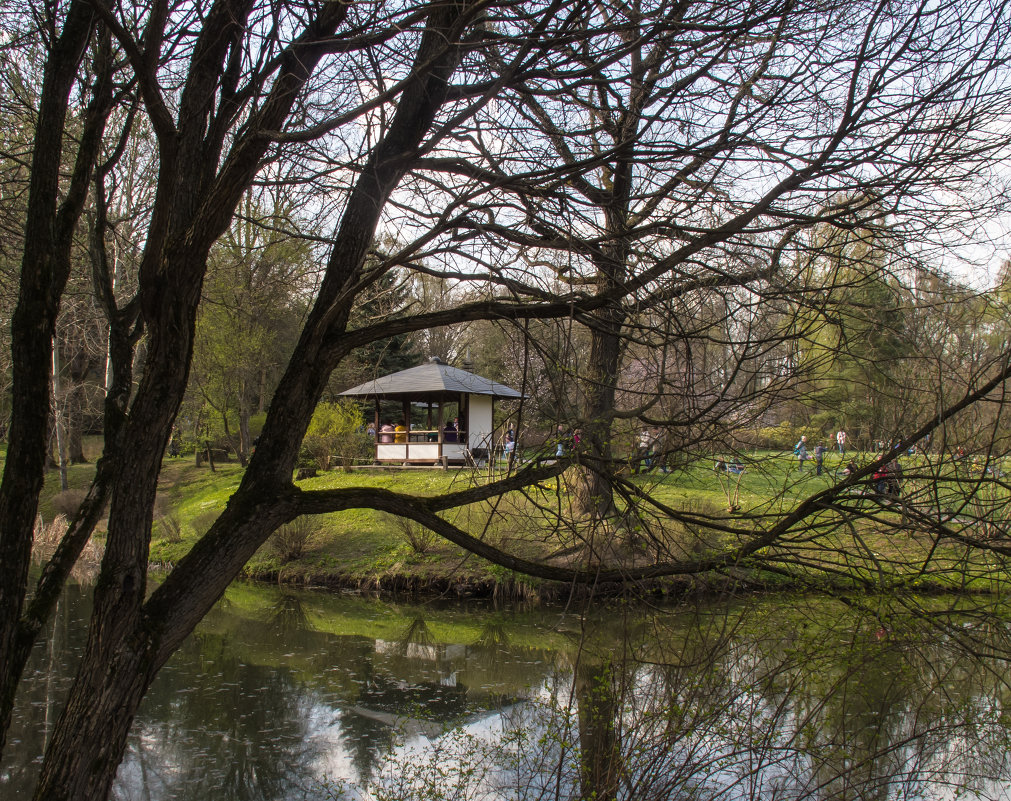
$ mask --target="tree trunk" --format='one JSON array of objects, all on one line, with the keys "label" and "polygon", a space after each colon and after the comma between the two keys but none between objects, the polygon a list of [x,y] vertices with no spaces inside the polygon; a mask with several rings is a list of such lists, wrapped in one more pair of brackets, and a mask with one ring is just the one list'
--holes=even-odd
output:
[{"label": "tree trunk", "polygon": [[616,512],[614,501],[613,480],[614,458],[611,429],[614,414],[618,368],[620,364],[621,347],[618,335],[611,332],[619,328],[622,317],[619,311],[611,309],[607,317],[607,323],[592,332],[590,357],[583,381],[583,388],[581,418],[584,427],[580,439],[580,466],[577,479],[576,498],[579,511],[592,519],[600,520],[613,516]]},{"label": "tree trunk", "polygon": [[[44,760],[35,799],[106,799],[126,742],[126,736],[140,700],[158,666],[153,663],[158,628],[143,616],[151,520],[161,460],[171,433],[173,420],[186,385],[196,310],[196,302],[159,303],[159,318],[149,320],[148,347],[144,373],[124,430],[124,444],[112,483],[109,531],[85,650],[64,712],[56,726]],[[194,265],[183,262],[172,272],[181,280]]]},{"label": "tree trunk", "polygon": [[251,449],[251,442],[249,424],[251,413],[243,393],[239,401],[239,438],[238,455],[241,467],[246,467]]},{"label": "tree trunk", "polygon": [[[0,753],[5,743],[13,702],[11,694],[17,683],[6,680],[15,663],[17,625],[24,607],[35,520],[44,477],[50,396],[50,356],[59,301],[67,279],[72,229],[83,206],[76,168],[63,204],[57,207],[63,147],[63,135],[69,95],[92,30],[92,12],[89,4],[78,0],[69,6],[62,33],[53,45],[45,67],[32,160],[31,177],[18,301],[12,319],[12,406],[8,445],[0,491],[0,630],[0,668],[4,675],[4,697],[0,699]],[[82,137],[78,161],[90,159],[89,142]]]},{"label": "tree trunk", "polygon": [[[201,280],[211,244],[228,222],[229,208],[218,229],[208,231],[206,208],[222,211],[222,203],[198,203],[189,195],[160,197],[152,217],[159,219],[161,202],[199,210],[200,219],[193,223],[207,238],[177,235],[166,240],[193,248],[145,257],[141,272],[143,309],[149,337],[144,372],[130,411],[119,468],[112,489],[108,539],[84,656],[42,765],[36,801],[99,801],[107,796],[125,747],[127,732],[146,689],[161,666],[198,623],[273,529],[291,515],[297,491],[291,487],[291,473],[299,448],[295,432],[304,432],[340,349],[335,346],[345,328],[353,298],[344,291],[357,280],[388,197],[413,161],[403,156],[416,151],[444,100],[459,56],[456,39],[466,31],[459,6],[435,6],[417,48],[415,77],[402,93],[387,136],[375,147],[345,208],[322,285],[286,375],[274,399],[259,447],[223,514],[144,603],[151,519],[161,459],[186,387]],[[324,4],[312,32],[321,40],[331,35],[345,12],[340,4]],[[271,141],[264,136],[242,153],[248,160],[244,186],[250,181]],[[291,63],[304,81],[324,48],[303,47]],[[181,156],[176,168],[203,179],[205,164],[191,164]],[[298,93],[278,77],[289,109]],[[225,38],[221,31],[204,31],[214,41]],[[228,194],[232,210],[240,196]],[[201,67],[214,60],[204,52]],[[185,113],[188,85],[180,102]],[[242,25],[232,12],[228,24]],[[283,117],[267,128],[282,128]],[[195,180],[186,189],[196,192]]]},{"label": "tree trunk", "polygon": [[68,389],[65,396],[64,411],[64,419],[66,430],[66,445],[69,458],[71,464],[82,464],[88,461],[84,453],[83,442],[83,432],[86,414],[94,412],[86,407],[87,399],[85,388],[88,375],[97,364],[82,345],[65,363],[68,369]]},{"label": "tree trunk", "polygon": [[68,410],[67,441],[67,448],[69,459],[71,464],[86,464],[88,461],[84,452],[83,441],[83,416],[79,408]]},{"label": "tree trunk", "polygon": [[[582,465],[579,475],[576,496],[578,508],[583,514],[598,521],[616,515],[613,486],[614,458],[612,431],[623,344],[622,329],[626,319],[626,313],[619,302],[611,302],[594,315],[589,359],[584,371],[581,418],[585,427],[581,443]],[[616,210],[609,209],[606,214],[607,228],[614,238],[597,260],[598,288],[604,292],[622,288],[627,272],[628,248],[622,237],[626,214],[620,205]]]},{"label": "tree trunk", "polygon": [[580,754],[580,801],[614,801],[617,797],[621,765],[620,745],[616,730],[616,716],[621,712],[615,696],[613,668],[609,661],[591,662],[587,654],[583,653],[576,668],[574,694],[577,699]]}]

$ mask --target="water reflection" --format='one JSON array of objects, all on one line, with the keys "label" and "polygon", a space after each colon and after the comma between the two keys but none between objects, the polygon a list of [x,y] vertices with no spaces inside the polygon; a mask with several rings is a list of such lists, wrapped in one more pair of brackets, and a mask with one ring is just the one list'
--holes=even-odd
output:
[{"label": "water reflection", "polygon": [[306,769],[319,755],[318,746],[309,735],[309,722],[314,700],[311,693],[288,670],[248,663],[240,655],[243,647],[228,636],[199,634],[189,640],[171,666],[169,680],[157,682],[148,695],[120,775],[118,798],[294,798],[313,783]]},{"label": "water reflection", "polygon": [[[871,614],[828,601],[760,601],[688,609],[571,615],[410,606],[236,585],[161,673],[141,707],[113,793],[116,799],[214,799],[222,801],[353,798],[594,799],[854,799],[1011,797],[1005,668],[1008,632],[999,616]],[[20,702],[8,762],[0,775],[0,797],[29,799],[34,772],[84,638],[87,597],[70,587],[45,641],[38,644]]]}]

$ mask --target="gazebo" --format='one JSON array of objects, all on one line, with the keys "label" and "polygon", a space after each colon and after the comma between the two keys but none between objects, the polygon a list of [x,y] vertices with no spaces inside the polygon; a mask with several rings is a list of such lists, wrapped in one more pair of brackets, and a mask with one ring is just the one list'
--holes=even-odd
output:
[{"label": "gazebo", "polygon": [[[367,382],[342,392],[341,396],[373,399],[375,403],[376,461],[383,462],[444,464],[465,462],[471,457],[479,457],[483,452],[490,453],[493,443],[493,406],[496,398],[517,399],[523,397],[521,393],[507,386],[433,359],[428,363]],[[381,430],[381,405],[383,401],[401,402],[402,430],[394,432]],[[423,429],[410,427],[412,405],[427,406],[427,425]],[[449,404],[457,404],[459,425],[454,427],[446,420],[445,411]]]}]

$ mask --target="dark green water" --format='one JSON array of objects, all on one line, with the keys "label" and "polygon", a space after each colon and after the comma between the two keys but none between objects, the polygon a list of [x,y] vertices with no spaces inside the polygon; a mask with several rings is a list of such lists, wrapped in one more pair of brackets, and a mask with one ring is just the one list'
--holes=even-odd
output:
[{"label": "dark green water", "polygon": [[[635,799],[824,799],[1011,798],[1006,642],[1008,633],[999,616],[936,614],[914,616],[895,609],[872,614],[825,601],[782,599],[661,610],[614,608],[582,616],[570,610],[503,611],[481,606],[412,605],[236,585],[162,672],[141,707],[114,791],[115,799],[246,800],[357,798],[394,799],[563,799],[585,797]],[[29,799],[36,768],[83,642],[87,597],[72,587],[34,655],[0,779],[0,798]]]}]

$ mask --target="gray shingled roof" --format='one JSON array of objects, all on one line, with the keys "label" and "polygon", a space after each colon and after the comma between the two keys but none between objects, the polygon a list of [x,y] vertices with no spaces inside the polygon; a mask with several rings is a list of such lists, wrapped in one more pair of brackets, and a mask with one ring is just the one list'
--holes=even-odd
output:
[{"label": "gray shingled roof", "polygon": [[364,383],[339,394],[346,396],[420,399],[426,396],[455,395],[461,393],[487,395],[499,398],[522,398],[521,393],[507,386],[469,372],[444,364],[431,362]]}]

